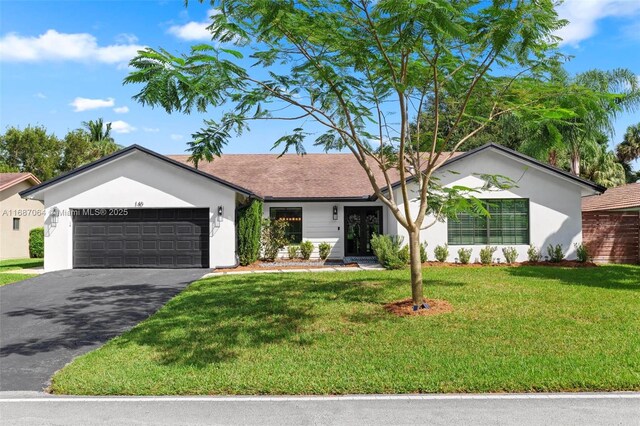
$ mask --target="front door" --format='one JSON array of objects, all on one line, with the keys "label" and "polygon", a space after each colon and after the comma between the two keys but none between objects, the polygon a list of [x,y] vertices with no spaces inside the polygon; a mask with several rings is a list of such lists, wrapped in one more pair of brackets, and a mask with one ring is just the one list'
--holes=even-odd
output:
[{"label": "front door", "polygon": [[345,256],[373,256],[370,242],[373,234],[380,234],[383,232],[382,207],[378,206],[369,206],[365,207],[344,207],[345,233]]}]

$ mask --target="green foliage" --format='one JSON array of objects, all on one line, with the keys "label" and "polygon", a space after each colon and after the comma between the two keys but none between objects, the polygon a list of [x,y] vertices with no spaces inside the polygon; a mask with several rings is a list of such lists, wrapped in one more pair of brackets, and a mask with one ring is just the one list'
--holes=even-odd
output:
[{"label": "green foliage", "polygon": [[492,263],[493,261],[493,255],[496,251],[498,247],[487,246],[481,249],[480,250],[480,260],[483,265],[487,265]]},{"label": "green foliage", "polygon": [[39,228],[34,228],[29,231],[29,252],[30,258],[44,258],[44,227],[37,227]]},{"label": "green foliage", "polygon": [[408,262],[400,257],[405,255],[400,254],[403,238],[399,236],[395,236],[375,234],[371,238],[371,246],[374,253],[381,265],[387,269],[401,269],[405,267]]},{"label": "green foliage", "polygon": [[302,258],[306,260],[310,259],[312,253],[314,248],[314,246],[312,242],[307,240],[307,241],[302,242],[300,245],[300,253]]},{"label": "green foliage", "polygon": [[330,254],[331,249],[331,245],[330,244],[325,242],[321,242],[318,246],[320,259],[325,260],[327,259]]},{"label": "green foliage", "polygon": [[506,263],[509,264],[515,263],[517,259],[518,253],[516,248],[514,247],[504,247],[503,249],[502,247],[502,252],[505,258]]},{"label": "green foliage", "polygon": [[294,259],[298,257],[298,254],[300,250],[300,248],[298,245],[292,244],[287,247],[287,250],[289,259]]},{"label": "green foliage", "polygon": [[22,172],[31,172],[42,181],[50,179],[58,174],[60,161],[62,143],[54,134],[48,134],[46,129],[42,126],[29,126],[24,129],[20,129],[15,127],[9,127],[4,134],[0,135],[0,161],[7,168],[17,169]]},{"label": "green foliage", "polygon": [[565,256],[562,244],[558,244],[554,246],[550,244],[547,247],[547,252],[549,257],[549,261],[554,263],[558,263],[562,261],[563,260]]},{"label": "green foliage", "polygon": [[576,249],[576,254],[578,262],[584,263],[590,261],[591,257],[588,251],[588,249],[583,243],[579,244],[575,243],[574,245]]},{"label": "green foliage", "polygon": [[261,234],[261,244],[264,260],[272,261],[276,259],[280,250],[289,244],[285,234],[288,224],[287,222],[283,220],[277,220],[263,219]]},{"label": "green foliage", "polygon": [[533,245],[530,245],[527,251],[528,261],[531,262],[539,262],[541,259],[541,254],[540,249],[539,249]]},{"label": "green foliage", "polygon": [[449,255],[448,244],[443,244],[445,245],[437,245],[434,250],[434,255],[437,261],[442,262],[446,262]]},{"label": "green foliage", "polygon": [[428,255],[427,248],[428,244],[426,241],[420,244],[420,259],[421,263],[424,263],[428,261]]},{"label": "green foliage", "polygon": [[398,255],[398,257],[400,261],[406,264],[410,264],[411,259],[410,256],[410,249],[409,245],[405,245],[399,250]]},{"label": "green foliage", "polygon": [[251,200],[248,206],[238,210],[238,254],[240,265],[248,265],[253,263],[258,260],[260,253],[260,243],[262,231],[263,202],[259,200]]},{"label": "green foliage", "polygon": [[468,264],[470,261],[472,250],[471,248],[461,248],[457,251],[460,263],[464,264]]}]

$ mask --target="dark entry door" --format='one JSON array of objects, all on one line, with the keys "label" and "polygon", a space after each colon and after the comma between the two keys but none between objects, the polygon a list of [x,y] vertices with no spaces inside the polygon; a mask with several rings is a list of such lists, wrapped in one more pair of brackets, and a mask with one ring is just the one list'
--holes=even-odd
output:
[{"label": "dark entry door", "polygon": [[373,256],[370,241],[373,234],[380,234],[383,232],[382,207],[373,206],[369,207],[344,207],[345,233],[345,256]]},{"label": "dark entry door", "polygon": [[180,208],[174,209],[84,209],[74,210],[73,223],[73,268],[205,268],[209,266],[209,209]]}]

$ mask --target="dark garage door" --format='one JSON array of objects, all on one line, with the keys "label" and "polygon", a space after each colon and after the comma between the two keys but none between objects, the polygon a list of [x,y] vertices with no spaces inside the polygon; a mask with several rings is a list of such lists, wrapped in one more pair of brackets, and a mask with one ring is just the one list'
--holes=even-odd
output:
[{"label": "dark garage door", "polygon": [[209,266],[209,210],[185,208],[175,209],[82,209],[74,210],[73,225],[73,268],[184,268],[201,267],[205,268]]}]

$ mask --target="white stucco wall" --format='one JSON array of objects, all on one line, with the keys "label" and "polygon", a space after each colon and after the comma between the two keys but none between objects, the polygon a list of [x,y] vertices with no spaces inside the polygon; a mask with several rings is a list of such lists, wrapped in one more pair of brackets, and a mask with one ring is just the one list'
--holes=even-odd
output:
[{"label": "white stucco wall", "polygon": [[[329,243],[332,247],[329,258],[334,259],[340,259],[344,257],[344,207],[371,206],[381,206],[381,202],[304,202],[300,203],[292,202],[264,202],[264,217],[268,218],[270,214],[270,207],[280,207],[284,208],[301,207],[303,218],[303,241],[308,240],[314,244],[314,250],[311,257],[316,260],[319,256],[318,251],[318,245],[323,242]],[[388,209],[383,208],[383,229],[386,233],[388,217]],[[338,206],[338,219],[333,221],[333,206]],[[286,256],[286,250],[281,250],[281,256]]]},{"label": "white stucco wall", "polygon": [[[45,271],[52,271],[72,268],[72,219],[69,213],[71,209],[94,208],[135,208],[137,202],[142,202],[144,208],[170,208],[189,207],[210,208],[210,268],[235,265],[235,208],[236,192],[220,184],[191,172],[165,162],[139,151],[132,151],[131,153],[50,187],[44,190],[43,199],[47,214],[45,218]],[[57,207],[61,213],[57,225],[53,226],[50,215],[52,207]],[[219,206],[223,206],[224,212],[222,220],[218,220],[217,211]]]},{"label": "white stucco wall", "polygon": [[[582,186],[565,178],[526,164],[496,150],[489,149],[453,163],[444,170],[440,170],[435,174],[441,179],[440,183],[446,186],[460,185],[472,188],[481,188],[484,182],[477,174],[504,175],[517,182],[517,186],[507,190],[493,191],[485,191],[475,194],[476,198],[488,199],[511,198],[529,198],[530,220],[530,243],[542,250],[543,256],[547,254],[546,248],[550,244],[562,244],[568,259],[575,259],[575,249],[574,244],[582,242],[581,206]],[[428,241],[428,254],[430,260],[434,260],[434,250],[436,246],[447,243],[447,222],[437,222],[434,226],[421,232],[421,241]],[[472,247],[471,262],[479,257],[479,251],[485,245],[449,245],[449,262],[458,257],[457,251],[462,247]],[[526,261],[528,245],[511,245],[498,245],[494,258],[500,257],[504,263],[503,247],[510,246],[516,247],[518,254],[517,261]],[[393,219],[391,225],[396,229],[388,232],[402,235],[408,243],[408,233]],[[418,202],[412,204],[412,215],[417,215]],[[433,222],[433,217],[427,217],[424,224]],[[401,194],[396,190],[396,199],[401,200]]]}]

